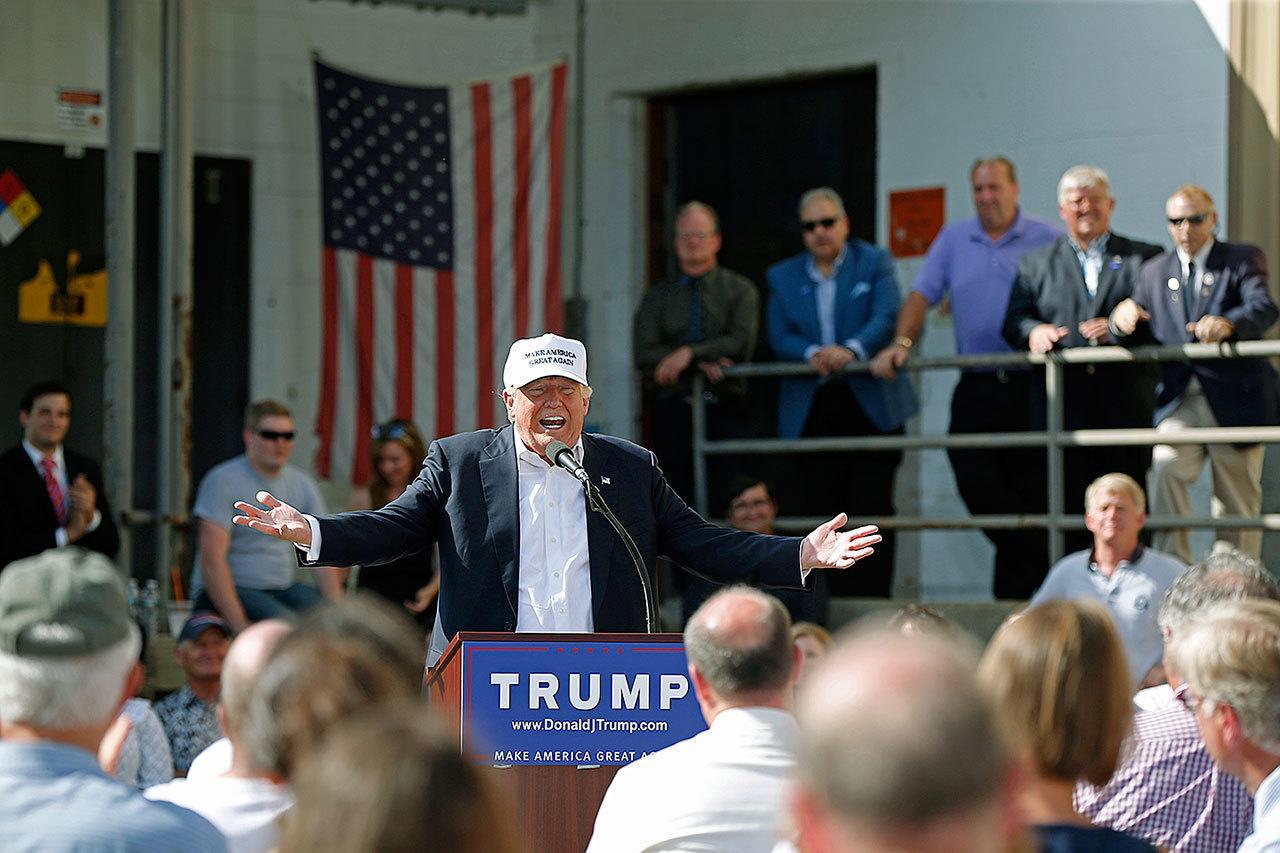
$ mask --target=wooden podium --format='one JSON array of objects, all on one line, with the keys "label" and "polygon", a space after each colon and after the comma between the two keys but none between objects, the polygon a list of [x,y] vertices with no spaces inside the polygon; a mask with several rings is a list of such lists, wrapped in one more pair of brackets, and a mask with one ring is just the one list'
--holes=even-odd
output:
[{"label": "wooden podium", "polygon": [[[599,806],[619,766],[603,764],[599,766],[537,766],[517,765],[496,769],[507,780],[515,798],[517,824],[530,850],[539,853],[561,853],[585,850],[590,839]],[[642,644],[682,644],[682,636],[678,634],[530,634],[463,632],[455,636],[425,680],[428,700],[458,724],[460,747],[466,752],[463,721],[470,720],[471,709],[467,705],[470,692],[464,686],[468,644],[502,643],[504,647],[533,646],[583,647],[611,643]]]}]

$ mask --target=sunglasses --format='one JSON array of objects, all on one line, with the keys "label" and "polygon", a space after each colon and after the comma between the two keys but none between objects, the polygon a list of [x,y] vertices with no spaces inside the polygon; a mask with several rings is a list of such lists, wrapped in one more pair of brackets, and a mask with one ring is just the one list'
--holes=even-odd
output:
[{"label": "sunglasses", "polygon": [[838,222],[837,218],[828,217],[815,220],[805,220],[800,222],[802,229],[806,232],[813,232],[820,226],[825,229],[830,229]]},{"label": "sunglasses", "polygon": [[376,441],[396,440],[404,437],[407,433],[407,424],[402,421],[395,420],[382,424],[374,425],[371,429],[371,436]]},{"label": "sunglasses", "polygon": [[296,433],[293,431],[257,430],[257,435],[267,441],[275,441],[279,440],[290,441],[294,440]]},{"label": "sunglasses", "polygon": [[1174,227],[1179,227],[1185,222],[1195,225],[1199,225],[1204,223],[1209,218],[1209,214],[1202,213],[1183,217],[1168,217],[1169,224]]}]

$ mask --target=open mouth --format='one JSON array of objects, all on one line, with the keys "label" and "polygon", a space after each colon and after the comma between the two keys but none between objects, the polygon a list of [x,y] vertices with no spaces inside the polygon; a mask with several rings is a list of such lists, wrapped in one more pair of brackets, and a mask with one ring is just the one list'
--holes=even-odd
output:
[{"label": "open mouth", "polygon": [[566,418],[559,416],[547,416],[539,419],[539,425],[544,429],[550,431],[556,430],[565,426],[566,422]]}]

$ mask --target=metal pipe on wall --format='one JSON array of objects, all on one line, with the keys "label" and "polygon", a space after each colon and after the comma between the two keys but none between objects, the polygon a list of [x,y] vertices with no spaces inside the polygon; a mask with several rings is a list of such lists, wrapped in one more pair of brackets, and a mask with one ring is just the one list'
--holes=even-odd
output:
[{"label": "metal pipe on wall", "polygon": [[[104,375],[103,463],[105,484],[111,505],[124,516],[133,506],[133,471],[135,208],[135,144],[134,71],[137,7],[133,0],[110,0],[108,7],[108,70],[105,237],[108,275],[108,321],[105,334]],[[129,524],[121,524],[118,563],[128,575],[132,573]]]},{"label": "metal pipe on wall", "polygon": [[163,49],[162,128],[160,176],[160,290],[158,328],[159,332],[157,510],[162,522],[158,525],[155,575],[162,589],[167,590],[170,568],[175,562],[171,519],[182,514],[189,493],[190,411],[192,396],[192,297],[193,166],[190,15],[189,0],[165,0],[163,11]]}]

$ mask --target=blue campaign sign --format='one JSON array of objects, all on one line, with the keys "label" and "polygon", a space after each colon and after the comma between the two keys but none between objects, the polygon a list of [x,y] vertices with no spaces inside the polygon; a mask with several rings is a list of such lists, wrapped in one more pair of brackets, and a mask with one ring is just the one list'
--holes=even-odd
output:
[{"label": "blue campaign sign", "polygon": [[622,765],[707,729],[690,682],[681,643],[561,642],[540,640],[531,642],[466,642],[462,649],[462,747],[476,763],[503,765]]}]

